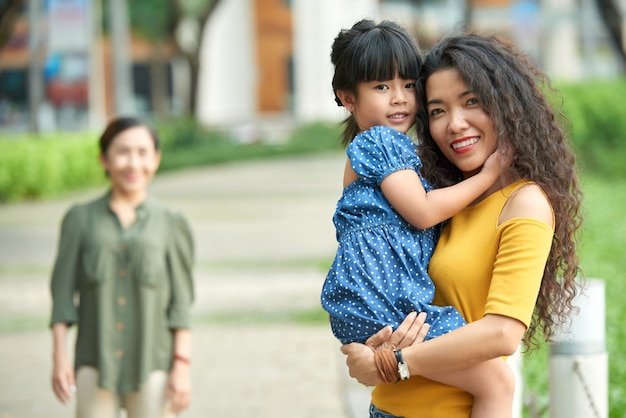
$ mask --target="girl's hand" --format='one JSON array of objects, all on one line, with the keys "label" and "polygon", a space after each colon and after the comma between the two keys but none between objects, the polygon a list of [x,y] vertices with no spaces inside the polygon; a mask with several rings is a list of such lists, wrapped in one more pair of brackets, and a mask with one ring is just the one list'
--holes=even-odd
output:
[{"label": "girl's hand", "polygon": [[52,377],[52,385],[53,391],[58,400],[63,404],[69,403],[76,391],[74,370],[68,359],[64,356],[60,356],[59,358],[55,358],[54,361]]},{"label": "girl's hand", "polygon": [[428,324],[425,324],[426,314],[422,313],[418,314],[414,312],[409,314],[394,333],[389,326],[382,329],[367,340],[366,344],[354,343],[343,345],[341,348],[342,353],[347,355],[346,364],[348,367],[350,376],[366,386],[372,386],[383,382],[375,363],[374,358],[374,350],[402,349],[415,344],[423,342],[429,328]]},{"label": "girl's hand", "polygon": [[504,150],[498,148],[489,156],[485,162],[481,171],[482,172],[493,174],[496,177],[500,176],[501,174],[509,168],[513,161],[513,153],[512,149],[508,148]]}]

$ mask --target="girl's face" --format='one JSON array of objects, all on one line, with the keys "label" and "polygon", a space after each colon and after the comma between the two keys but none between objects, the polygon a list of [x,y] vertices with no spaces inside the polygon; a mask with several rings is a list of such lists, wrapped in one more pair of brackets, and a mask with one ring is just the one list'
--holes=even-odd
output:
[{"label": "girl's face", "polygon": [[426,83],[427,109],[429,117],[429,129],[432,137],[447,159],[463,172],[465,178],[472,176],[478,172],[486,160],[497,148],[497,139],[492,118],[483,110],[478,95],[469,89],[457,70],[452,67],[434,72],[428,79]]},{"label": "girl's face", "polygon": [[142,193],[146,191],[149,184],[159,166],[161,155],[155,148],[154,141],[148,129],[142,126],[137,126],[122,131],[113,139],[105,153],[100,155],[101,164],[109,175],[114,191],[123,194]]},{"label": "girl's face", "polygon": [[360,129],[364,131],[374,126],[386,126],[405,133],[412,127],[415,121],[417,110],[417,104],[415,80],[402,78],[397,74],[393,79],[385,81],[358,82],[356,95],[346,91],[339,91],[338,94],[344,105],[353,115],[359,125]]}]

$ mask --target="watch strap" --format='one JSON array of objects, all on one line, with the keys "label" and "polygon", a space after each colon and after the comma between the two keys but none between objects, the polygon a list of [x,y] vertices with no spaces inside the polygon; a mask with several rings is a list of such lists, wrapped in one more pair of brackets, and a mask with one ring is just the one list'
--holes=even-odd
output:
[{"label": "watch strap", "polygon": [[404,361],[401,350],[393,350],[394,354],[398,364],[398,371],[401,380],[406,380],[410,378],[410,372],[407,363]]}]

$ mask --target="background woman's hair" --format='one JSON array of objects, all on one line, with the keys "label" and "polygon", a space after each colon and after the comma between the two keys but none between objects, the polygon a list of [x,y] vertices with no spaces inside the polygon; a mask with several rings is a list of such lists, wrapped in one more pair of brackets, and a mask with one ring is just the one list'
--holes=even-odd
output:
[{"label": "background woman's hair", "polygon": [[138,118],[121,116],[111,120],[100,137],[99,142],[99,146],[101,154],[105,154],[115,137],[121,132],[131,128],[141,126],[146,128],[149,132],[152,138],[156,150],[160,150],[160,139],[154,130],[146,123]]},{"label": "background woman's hair", "polygon": [[[331,52],[331,61],[335,68],[332,84],[336,104],[343,106],[336,94],[336,90],[347,90],[356,96],[358,83],[373,81],[384,81],[393,79],[398,72],[401,78],[410,79],[417,79],[422,61],[421,54],[416,40],[403,28],[394,22],[388,21],[383,21],[377,24],[371,20],[365,19],[356,23],[349,29],[341,30],[334,40]],[[344,121],[344,131],[342,137],[342,144],[347,145],[361,131],[354,117],[350,115]]]},{"label": "background woman's hair", "polygon": [[[548,77],[532,64],[528,58],[500,39],[472,34],[461,34],[440,40],[426,56],[417,85],[420,103],[416,126],[420,143],[419,152],[423,162],[422,175],[438,188],[461,180],[461,172],[445,158],[430,135],[428,113],[426,105],[425,86],[428,77],[437,71],[450,68],[456,69],[470,90],[476,94],[484,110],[493,120],[500,150],[513,149],[514,159],[511,169],[518,178],[527,179],[539,184],[550,200],[555,216],[555,234],[543,278],[531,325],[524,338],[527,347],[536,346],[535,332],[539,329],[548,340],[553,335],[554,327],[565,320],[572,307],[571,302],[580,285],[576,278],[581,271],[576,250],[582,222],[582,192],[578,183],[575,156],[570,147],[567,132],[570,123],[560,108],[563,99],[551,86]],[[559,99],[554,107],[548,100],[549,95]]]}]

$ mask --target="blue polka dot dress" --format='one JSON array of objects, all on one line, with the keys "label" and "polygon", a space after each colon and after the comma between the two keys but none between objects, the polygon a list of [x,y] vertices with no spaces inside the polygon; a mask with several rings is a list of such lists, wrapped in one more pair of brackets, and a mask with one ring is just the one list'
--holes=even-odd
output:
[{"label": "blue polka dot dress", "polygon": [[[465,324],[464,319],[454,307],[440,307],[431,305],[436,288],[427,274],[427,267],[439,233],[439,226],[422,230],[411,226],[393,209],[382,193],[379,183],[390,174],[399,170],[412,169],[419,173],[421,162],[417,155],[415,145],[409,137],[388,127],[377,126],[358,135],[346,150],[354,171],[359,175],[359,179],[347,186],[338,202],[333,219],[338,243],[337,253],[323,286],[321,297],[322,306],[329,313],[333,333],[343,343],[362,342],[385,326],[390,324],[395,330],[409,312],[427,312],[427,321],[431,326],[427,339],[433,338]],[[423,178],[422,183],[426,191],[433,189]]]}]

